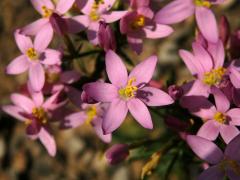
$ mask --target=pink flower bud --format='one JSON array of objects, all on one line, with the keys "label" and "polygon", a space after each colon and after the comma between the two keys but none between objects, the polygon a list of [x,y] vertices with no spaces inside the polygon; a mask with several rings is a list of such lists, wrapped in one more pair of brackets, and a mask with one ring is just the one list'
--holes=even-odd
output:
[{"label": "pink flower bud", "polygon": [[106,158],[109,164],[114,165],[119,163],[123,161],[128,157],[129,153],[129,149],[128,145],[124,144],[115,144],[106,151]]},{"label": "pink flower bud", "polygon": [[110,50],[108,49],[115,50],[116,48],[116,42],[114,34],[112,30],[109,25],[108,25],[104,22],[100,22],[100,25],[98,35],[99,43],[102,48],[106,51]]},{"label": "pink flower bud", "polygon": [[183,89],[180,87],[176,85],[172,85],[168,87],[168,92],[171,97],[175,100],[177,100],[182,97],[183,93]]},{"label": "pink flower bud", "polygon": [[92,104],[94,104],[98,102],[96,101],[89,96],[84,90],[81,95],[81,99],[83,103]]}]

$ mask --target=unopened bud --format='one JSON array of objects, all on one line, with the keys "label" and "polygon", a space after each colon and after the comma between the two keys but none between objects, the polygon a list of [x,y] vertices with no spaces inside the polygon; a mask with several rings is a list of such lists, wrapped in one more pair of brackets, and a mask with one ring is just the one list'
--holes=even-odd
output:
[{"label": "unopened bud", "polygon": [[128,157],[129,153],[129,146],[126,144],[115,144],[106,151],[106,158],[109,164],[114,165],[119,163],[123,161]]},{"label": "unopened bud", "polygon": [[172,85],[168,87],[168,92],[171,97],[175,100],[177,100],[182,97],[183,93],[183,89],[180,87],[176,85]]}]

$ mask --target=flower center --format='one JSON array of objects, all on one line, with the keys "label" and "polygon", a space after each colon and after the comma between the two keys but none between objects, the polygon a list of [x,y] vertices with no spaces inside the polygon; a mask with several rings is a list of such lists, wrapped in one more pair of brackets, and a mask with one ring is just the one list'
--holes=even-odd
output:
[{"label": "flower center", "polygon": [[119,92],[119,94],[123,99],[127,99],[132,98],[134,97],[136,92],[138,89],[137,87],[132,85],[132,83],[136,81],[136,80],[135,78],[131,78],[131,80],[130,78],[127,84],[124,88],[119,89],[118,94]]},{"label": "flower center", "polygon": [[42,9],[43,15],[42,14],[43,17],[48,18],[52,15],[53,11],[54,10],[49,9],[45,6],[42,6],[41,9]]},{"label": "flower center", "polygon": [[131,27],[133,30],[141,28],[145,26],[145,17],[142,15],[138,15],[135,19],[131,24]]},{"label": "flower center", "polygon": [[216,112],[214,116],[214,120],[221,124],[225,124],[227,120],[227,118],[224,114],[220,112]]},{"label": "flower center", "polygon": [[224,159],[219,165],[220,170],[223,172],[225,172],[227,167],[229,168],[230,166],[231,170],[233,170],[236,175],[240,176],[240,166],[237,161],[234,160]]},{"label": "flower center", "polygon": [[92,6],[91,11],[89,15],[90,19],[93,21],[98,21],[100,18],[100,16],[98,12],[99,6],[100,4],[104,4],[104,0],[95,0]]},{"label": "flower center", "polygon": [[208,85],[218,85],[221,81],[226,71],[226,69],[222,67],[220,67],[220,68],[212,70],[211,71],[204,74],[203,82]]},{"label": "flower center", "polygon": [[211,2],[210,2],[207,0],[195,0],[195,5],[197,6],[201,6],[209,8],[211,7]]},{"label": "flower center", "polygon": [[85,122],[86,124],[91,125],[91,123],[94,118],[97,114],[97,109],[95,105],[90,106],[87,110],[86,115],[87,113],[87,118]]},{"label": "flower center", "polygon": [[40,124],[46,124],[48,122],[48,118],[47,114],[44,109],[45,108],[39,107],[37,108],[33,108],[32,113],[33,116],[35,116],[33,117],[37,119]]},{"label": "flower center", "polygon": [[37,51],[33,48],[29,48],[26,53],[26,54],[29,59],[34,61],[38,59],[39,56],[38,55]]}]

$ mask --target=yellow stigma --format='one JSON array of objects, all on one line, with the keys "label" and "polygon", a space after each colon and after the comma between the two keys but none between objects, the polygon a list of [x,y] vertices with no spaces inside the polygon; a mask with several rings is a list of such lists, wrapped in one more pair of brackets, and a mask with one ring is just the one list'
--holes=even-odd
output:
[{"label": "yellow stigma", "polygon": [[26,53],[26,54],[30,60],[37,60],[38,59],[38,55],[37,51],[33,48],[29,48]]},{"label": "yellow stigma", "polygon": [[220,112],[216,112],[214,116],[214,120],[221,124],[225,124],[227,120],[227,118],[224,114]]},{"label": "yellow stigma", "polygon": [[90,106],[87,110],[86,115],[87,113],[87,118],[85,122],[86,124],[91,125],[92,120],[94,119],[97,114],[97,109],[95,105]]},{"label": "yellow stigma", "polygon": [[209,1],[205,0],[195,0],[195,5],[197,6],[201,6],[209,8],[211,7],[211,3]]},{"label": "yellow stigma", "polygon": [[225,160],[222,160],[218,167],[219,167],[222,172],[225,172],[226,170],[226,168],[230,168],[237,176],[240,176],[240,166],[237,161],[228,159],[223,159]]},{"label": "yellow stigma", "polygon": [[141,28],[145,26],[145,17],[141,15],[140,15],[138,16],[137,16],[135,20],[131,23],[131,27],[132,29],[136,29]]},{"label": "yellow stigma", "polygon": [[92,6],[91,11],[89,15],[90,19],[93,21],[98,21],[100,18],[100,16],[98,12],[99,6],[100,4],[104,4],[104,0],[95,0]]},{"label": "yellow stigma", "polygon": [[120,96],[124,99],[132,98],[134,97],[136,92],[138,89],[137,87],[132,85],[132,83],[136,81],[136,79],[134,78],[133,78],[129,79],[129,80],[126,87],[124,88],[119,89],[118,93],[119,93]]},{"label": "yellow stigma", "polygon": [[204,74],[203,82],[206,84],[211,86],[212,85],[218,85],[221,81],[223,76],[226,72],[226,69],[222,67],[218,67],[220,68],[212,70],[211,71]]},{"label": "yellow stigma", "polygon": [[53,11],[54,10],[49,9],[45,6],[42,6],[42,9],[41,7],[43,14],[42,16],[46,18],[48,18],[52,15]]},{"label": "yellow stigma", "polygon": [[48,121],[47,113],[45,111],[42,107],[37,107],[39,108],[33,108],[32,113],[32,114],[34,117],[35,118],[39,121],[38,122],[42,124],[46,124]]}]

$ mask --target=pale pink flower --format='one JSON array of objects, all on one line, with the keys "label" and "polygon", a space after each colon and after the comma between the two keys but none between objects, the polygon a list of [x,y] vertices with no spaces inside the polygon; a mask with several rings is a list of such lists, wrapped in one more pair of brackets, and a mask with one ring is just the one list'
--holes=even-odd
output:
[{"label": "pale pink flower", "polygon": [[240,143],[240,135],[236,136],[227,146],[225,149],[224,154],[222,151],[217,145],[210,141],[201,137],[191,135],[187,135],[187,142],[188,144],[196,155],[201,159],[207,162],[212,165],[208,168],[202,172],[198,178],[198,180],[209,180],[207,179],[216,180],[223,180],[226,175],[231,180],[236,180],[240,179],[240,155],[239,151]]},{"label": "pale pink flower", "polygon": [[180,22],[191,16],[195,13],[197,23],[200,30],[204,37],[209,41],[213,43],[217,43],[218,41],[219,36],[216,19],[211,9],[210,8],[211,6],[216,4],[220,4],[224,2],[224,0],[175,0],[163,7],[156,15],[155,19],[157,23],[164,24],[172,24]]},{"label": "pale pink flower", "polygon": [[146,106],[159,106],[168,105],[173,103],[173,99],[166,93],[161,90],[151,87],[146,86],[151,79],[152,78],[157,61],[157,56],[152,56],[148,58],[144,61],[139,64],[133,69],[128,76],[127,70],[119,56],[113,52],[114,51],[109,50],[106,55],[106,69],[109,79],[112,84],[108,83],[97,82],[85,84],[83,88],[89,96],[99,102],[103,102],[110,103],[108,110],[104,118],[103,124],[103,128],[105,135],[112,132],[119,127],[124,120],[127,114],[128,110],[139,123],[145,128],[152,129],[153,127],[151,116]]},{"label": "pale pink flower", "polygon": [[20,50],[22,54],[16,58],[7,66],[6,71],[7,74],[19,74],[24,72],[28,70],[29,76],[28,75],[30,84],[35,91],[40,91],[43,87],[45,80],[45,76],[44,65],[50,65],[59,64],[61,59],[61,54],[59,51],[47,48],[48,44],[48,42],[44,40],[45,36],[44,30],[35,37],[34,43],[30,38],[30,37],[23,35],[19,33],[19,29],[15,33],[15,38],[17,45]]},{"label": "pale pink flower", "polygon": [[15,93],[11,95],[11,100],[13,104],[14,105],[6,105],[2,107],[3,111],[26,124],[26,134],[32,139],[39,139],[43,145],[44,145],[48,152],[51,156],[55,156],[56,152],[56,144],[50,128],[51,118],[51,112],[60,106],[56,104],[58,97],[59,93],[57,93],[53,95],[45,101],[43,96],[41,92],[39,93],[32,94],[32,99],[23,95]]}]

